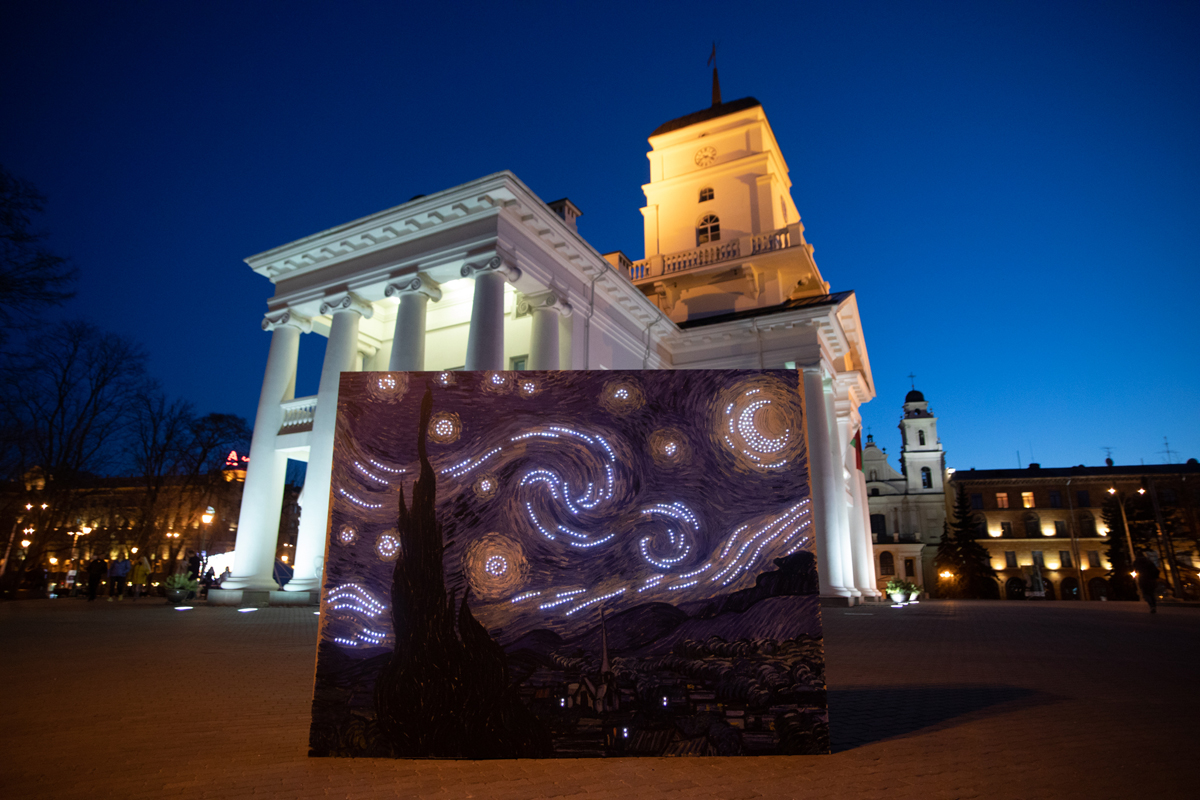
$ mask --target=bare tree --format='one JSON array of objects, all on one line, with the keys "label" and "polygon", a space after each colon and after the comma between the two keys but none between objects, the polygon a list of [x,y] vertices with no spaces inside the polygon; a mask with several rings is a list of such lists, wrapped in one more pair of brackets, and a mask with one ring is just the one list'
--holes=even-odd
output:
[{"label": "bare tree", "polygon": [[71,288],[77,273],[67,260],[50,252],[44,245],[47,234],[34,228],[34,219],[43,212],[45,199],[31,184],[16,177],[0,165],[0,342],[4,341],[7,331],[13,327],[13,318],[18,313],[25,317],[40,307],[60,304],[73,295]]},{"label": "bare tree", "polygon": [[0,419],[12,457],[9,467],[18,478],[36,467],[44,486],[37,496],[50,507],[41,520],[41,530],[29,552],[29,563],[37,563],[49,542],[47,533],[63,526],[76,524],[76,512],[87,500],[87,484],[96,474],[110,474],[120,463],[123,441],[133,417],[136,399],[146,383],[144,350],[130,341],[85,322],[73,321],[28,338],[22,351],[0,356]]}]

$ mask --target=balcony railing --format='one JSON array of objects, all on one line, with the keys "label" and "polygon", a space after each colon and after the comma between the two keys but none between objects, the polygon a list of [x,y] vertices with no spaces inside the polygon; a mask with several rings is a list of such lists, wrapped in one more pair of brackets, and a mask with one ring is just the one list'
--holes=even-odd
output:
[{"label": "balcony railing", "polygon": [[665,255],[656,256],[632,263],[628,270],[630,280],[637,281],[662,275],[668,275],[740,258],[791,247],[795,236],[796,244],[800,244],[798,226],[794,225],[765,233],[740,237],[732,240]]},{"label": "balcony railing", "polygon": [[283,414],[279,434],[296,433],[311,430],[317,403],[317,396],[310,396],[286,401],[281,404]]}]

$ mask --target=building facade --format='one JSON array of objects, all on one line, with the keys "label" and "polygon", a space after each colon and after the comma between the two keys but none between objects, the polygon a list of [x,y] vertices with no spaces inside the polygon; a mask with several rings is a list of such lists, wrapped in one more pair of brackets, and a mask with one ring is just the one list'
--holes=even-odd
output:
[{"label": "building facade", "polygon": [[979,541],[986,548],[1001,582],[1001,596],[1011,600],[1039,596],[1048,599],[1108,599],[1113,595],[1109,580],[1112,566],[1106,554],[1113,531],[1104,523],[1104,503],[1124,503],[1132,526],[1140,519],[1153,532],[1149,556],[1160,564],[1162,582],[1174,592],[1171,564],[1178,564],[1179,591],[1186,597],[1200,596],[1200,583],[1196,582],[1197,550],[1197,506],[1200,489],[1200,465],[1193,461],[1183,465],[1171,465],[1044,468],[1034,463],[1024,469],[957,471],[950,477],[951,492],[960,487],[967,493],[980,526]]},{"label": "building facade", "polygon": [[947,515],[945,454],[937,430],[937,421],[922,393],[914,388],[906,396],[899,425],[901,436],[901,452],[898,471],[890,465],[886,450],[876,444],[870,435],[862,453],[862,470],[865,475],[876,572],[881,590],[892,578],[902,578],[923,586],[934,577],[933,560]]},{"label": "building facade", "polygon": [[[262,326],[271,336],[239,523],[234,573],[217,597],[232,603],[273,588],[271,568],[287,459],[309,463],[289,593],[315,591],[320,583],[330,502],[330,472],[339,375],[346,371],[584,369],[794,368],[802,372],[822,594],[832,602],[852,603],[878,595],[867,523],[866,488],[854,459],[860,407],[875,394],[854,293],[832,293],[817,268],[791,196],[787,167],[760,103],[747,97],[662,124],[649,138],[650,181],[644,187],[646,259],[635,262],[620,252],[600,254],[578,232],[579,209],[567,199],[545,204],[511,172],[497,173],[304,238],[246,260],[275,287]],[[326,351],[317,395],[294,397],[300,344],[323,339]]]}]

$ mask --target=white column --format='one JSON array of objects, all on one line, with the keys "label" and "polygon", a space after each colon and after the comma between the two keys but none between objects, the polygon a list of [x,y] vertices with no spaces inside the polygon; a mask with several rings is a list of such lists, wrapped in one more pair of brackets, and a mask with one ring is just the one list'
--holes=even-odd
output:
[{"label": "white column", "polygon": [[426,315],[428,300],[433,299],[435,303],[443,297],[439,285],[423,274],[418,274],[387,285],[384,295],[399,298],[389,367],[389,371],[424,371],[425,365]]},{"label": "white column", "polygon": [[568,302],[553,291],[523,296],[518,305],[518,313],[530,313],[532,317],[531,341],[528,368],[532,370],[557,370],[561,368],[561,357],[559,345],[559,329],[560,317],[569,317],[573,309]]},{"label": "white column", "polygon": [[304,489],[304,504],[301,511],[293,568],[295,573],[284,590],[294,592],[311,591],[319,588],[325,548],[331,486],[332,455],[336,424],[338,392],[341,372],[353,370],[359,347],[358,338],[359,323],[362,317],[371,317],[371,305],[349,293],[323,302],[319,312],[333,316],[324,359],[310,441],[310,450]]},{"label": "white column", "polygon": [[825,399],[827,419],[830,432],[830,445],[834,468],[834,480],[837,497],[836,507],[837,517],[837,541],[842,553],[842,585],[855,597],[861,597],[861,593],[855,586],[853,566],[853,554],[849,532],[849,519],[845,473],[845,457],[846,445],[842,435],[843,431],[836,414],[833,393],[832,380],[825,380]]},{"label": "white column", "polygon": [[809,469],[813,495],[812,500],[821,597],[849,597],[853,595],[843,584],[843,555],[837,536],[837,497],[834,479],[835,465],[832,458],[823,377],[820,366],[803,367],[803,379],[806,421],[809,447]]},{"label": "white column", "polygon": [[873,547],[870,534],[868,497],[864,475],[854,462],[855,455],[851,451],[848,455],[848,468],[852,479],[850,488],[853,504],[850,510],[850,531],[854,554],[854,563],[855,585],[865,597],[879,597],[883,595],[877,587]]},{"label": "white column", "polygon": [[503,370],[506,366],[504,362],[504,282],[520,279],[520,269],[505,264],[500,257],[493,257],[484,265],[467,264],[462,267],[461,274],[464,278],[474,277],[475,283],[465,366],[465,370]]},{"label": "white column", "polygon": [[281,427],[283,414],[281,404],[294,398],[300,333],[311,330],[310,320],[287,310],[267,315],[262,324],[263,329],[273,332],[254,426],[239,518],[232,575],[223,582],[222,589],[272,590],[277,588],[272,576],[273,565],[282,506],[287,456],[275,450],[276,438]]}]

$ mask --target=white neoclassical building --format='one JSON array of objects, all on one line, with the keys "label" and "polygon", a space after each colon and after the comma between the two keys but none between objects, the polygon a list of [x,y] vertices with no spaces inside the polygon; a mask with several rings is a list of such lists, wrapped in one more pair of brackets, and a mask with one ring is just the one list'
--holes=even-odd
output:
[{"label": "white neoclassical building", "polygon": [[[287,458],[308,461],[303,510],[293,563],[296,574],[274,601],[286,602],[319,587],[329,509],[332,449],[340,372],[363,370],[796,368],[803,373],[822,593],[830,603],[851,604],[877,595],[865,486],[853,443],[861,424],[858,408],[875,394],[855,296],[849,291],[831,293],[816,266],[791,194],[787,167],[760,103],[749,98],[712,107],[662,125],[649,138],[650,181],[645,186],[645,259],[634,262],[620,252],[603,255],[590,246],[576,227],[581,211],[568,200],[544,203],[511,172],[496,173],[325,231],[246,259],[275,289],[262,325],[272,338],[255,425],[237,538],[234,574],[213,597],[222,603],[261,601],[275,586],[271,576]],[[327,340],[318,394],[294,397],[298,349],[319,337]]]}]

